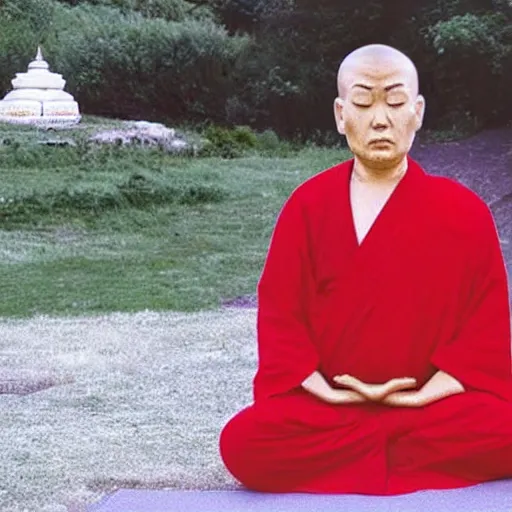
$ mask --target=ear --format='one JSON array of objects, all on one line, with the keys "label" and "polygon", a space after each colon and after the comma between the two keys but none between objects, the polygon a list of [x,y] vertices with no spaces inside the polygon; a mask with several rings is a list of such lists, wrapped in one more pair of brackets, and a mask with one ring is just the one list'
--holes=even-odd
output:
[{"label": "ear", "polygon": [[334,113],[336,125],[338,131],[341,135],[345,135],[344,107],[344,100],[338,97],[334,102]]},{"label": "ear", "polygon": [[421,95],[418,95],[415,102],[414,107],[414,112],[416,120],[416,131],[417,131],[422,127],[424,116],[426,106],[426,102],[425,98]]}]

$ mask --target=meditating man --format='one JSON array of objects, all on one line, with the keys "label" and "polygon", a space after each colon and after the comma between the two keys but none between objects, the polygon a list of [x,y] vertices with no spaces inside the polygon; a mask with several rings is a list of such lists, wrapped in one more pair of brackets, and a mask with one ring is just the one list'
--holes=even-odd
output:
[{"label": "meditating man", "polygon": [[414,64],[401,52],[383,45],[369,45],[350,53],[341,64],[338,79],[339,96],[334,105],[338,132],[345,134],[354,158],[314,176],[291,193],[278,218],[258,288],[258,332],[259,366],[254,382],[254,404],[234,416],[224,428],[220,440],[221,455],[229,471],[249,489],[270,492],[355,493],[387,495],[430,489],[463,487],[485,481],[512,477],[512,381],[510,315],[507,276],[496,228],[489,208],[475,193],[453,180],[427,174],[408,154],[424,114],[425,100],[418,92],[418,77]]}]

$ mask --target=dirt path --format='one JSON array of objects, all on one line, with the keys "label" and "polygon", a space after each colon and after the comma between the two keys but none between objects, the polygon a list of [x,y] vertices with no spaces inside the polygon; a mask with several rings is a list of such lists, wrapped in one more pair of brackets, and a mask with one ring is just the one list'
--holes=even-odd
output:
[{"label": "dirt path", "polygon": [[456,179],[473,190],[482,197],[491,208],[494,215],[502,243],[502,248],[510,275],[512,275],[512,129],[489,130],[472,137],[457,142],[430,144],[426,145],[416,144],[411,154],[425,168],[428,173],[447,176]]}]

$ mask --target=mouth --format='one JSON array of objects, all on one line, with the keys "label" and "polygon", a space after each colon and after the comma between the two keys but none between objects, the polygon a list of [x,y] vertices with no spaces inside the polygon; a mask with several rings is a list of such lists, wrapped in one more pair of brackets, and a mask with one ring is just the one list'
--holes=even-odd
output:
[{"label": "mouth", "polygon": [[393,144],[393,142],[389,139],[388,139],[382,138],[384,139],[379,139],[371,140],[369,144],[381,145],[384,144]]}]

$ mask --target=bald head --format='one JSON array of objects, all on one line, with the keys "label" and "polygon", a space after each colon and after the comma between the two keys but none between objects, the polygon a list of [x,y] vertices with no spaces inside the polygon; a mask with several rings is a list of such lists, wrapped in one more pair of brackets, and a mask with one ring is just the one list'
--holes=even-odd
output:
[{"label": "bald head", "polygon": [[418,82],[418,74],[415,66],[411,59],[397,49],[389,46],[378,44],[374,44],[359,48],[349,54],[342,62],[338,74],[338,93],[340,98],[344,99],[350,87],[353,86],[354,81],[374,76],[395,75],[399,75],[411,91],[412,95],[417,95],[419,87]]},{"label": "bald head", "polygon": [[[417,130],[421,128],[425,106],[425,100],[418,92],[418,74],[413,62],[405,55],[394,48],[383,45],[369,45],[358,49],[348,55],[343,61],[339,69],[338,80],[339,95],[334,102],[334,112],[338,132],[346,136],[348,144],[358,162],[374,168],[389,169],[403,161],[411,147]],[[375,142],[381,139],[385,141],[379,145]]]}]

